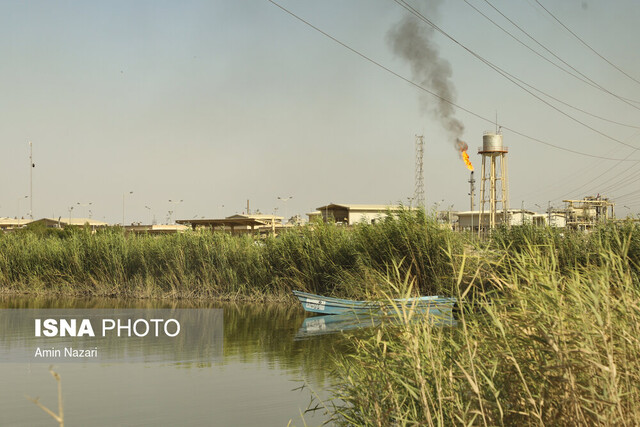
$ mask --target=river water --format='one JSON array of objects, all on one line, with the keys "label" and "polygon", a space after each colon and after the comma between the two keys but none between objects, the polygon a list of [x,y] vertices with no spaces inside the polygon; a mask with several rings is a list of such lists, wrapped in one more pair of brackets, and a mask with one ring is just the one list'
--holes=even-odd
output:
[{"label": "river water", "polygon": [[[188,364],[148,362],[122,363],[60,363],[52,367],[61,376],[64,404],[65,426],[260,426],[319,425],[328,418],[324,410],[303,414],[313,396],[327,399],[330,386],[331,354],[345,344],[341,334],[313,334],[301,337],[299,332],[306,315],[299,306],[252,304],[171,303],[155,301],[128,301],[116,299],[63,299],[0,297],[0,308],[27,308],[46,309],[57,308],[108,309],[119,308],[154,309],[197,308],[202,309],[223,308],[224,336],[222,355],[213,361]],[[58,407],[57,384],[46,363],[0,363],[0,426],[58,426],[52,418],[25,397],[39,397],[41,403],[56,412]]]}]

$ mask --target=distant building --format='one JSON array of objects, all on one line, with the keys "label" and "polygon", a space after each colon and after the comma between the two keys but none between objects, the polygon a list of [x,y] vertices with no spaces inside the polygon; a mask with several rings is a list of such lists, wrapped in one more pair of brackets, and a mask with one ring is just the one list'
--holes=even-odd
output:
[{"label": "distant building", "polygon": [[566,225],[566,216],[564,212],[552,211],[550,213],[540,214],[536,213],[533,217],[533,224],[539,226],[543,226],[548,225],[553,227],[564,228]]},{"label": "distant building", "polygon": [[615,204],[605,197],[599,196],[588,196],[580,200],[563,200],[566,204],[565,213],[566,223],[566,227],[581,230],[587,230],[592,228],[597,224],[615,218],[614,208]]},{"label": "distant building", "polygon": [[136,225],[125,226],[125,231],[134,233],[139,234],[170,234],[172,233],[183,232],[190,229],[188,226],[179,224],[158,224],[148,225],[138,224]]},{"label": "distant building", "polygon": [[238,214],[226,217],[225,219],[243,219],[254,220],[264,223],[256,228],[270,228],[275,225],[278,226],[282,224],[284,217],[280,216],[271,215],[265,214]]},{"label": "distant building", "polygon": [[319,211],[314,211],[306,214],[308,218],[308,222],[311,223],[312,223],[315,221],[322,221],[323,217],[322,218],[322,213]]},{"label": "distant building", "polygon": [[325,221],[332,220],[339,224],[352,225],[362,222],[373,223],[391,213],[409,209],[408,207],[397,205],[365,204],[331,204],[316,208],[316,212],[308,213],[310,222],[315,218],[321,217]]},{"label": "distant building", "polygon": [[4,218],[0,218],[0,230],[6,231],[23,227],[34,221],[30,219]]},{"label": "distant building", "polygon": [[[478,231],[479,226],[484,230],[488,230],[490,222],[490,213],[487,211],[482,213],[479,211],[465,211],[463,212],[458,212],[455,214],[458,218],[457,229],[460,231]],[[514,209],[508,209],[506,212],[506,225],[512,226],[516,225],[533,224],[536,213],[530,210]],[[497,226],[504,224],[504,218],[503,211],[500,210],[496,212],[496,220]]]},{"label": "distant building", "polygon": [[282,230],[282,221],[283,217],[274,215],[256,214],[247,215],[245,214],[237,214],[221,219],[192,219],[176,220],[176,223],[189,226],[194,230],[202,228],[210,229],[213,231],[228,231],[234,234],[260,232],[274,232],[277,230]]},{"label": "distant building", "polygon": [[94,229],[100,227],[105,227],[109,225],[109,224],[105,222],[99,221],[89,218],[65,218],[61,217],[57,219],[51,218],[43,218],[32,222],[35,224],[44,224],[48,228],[63,228],[67,226],[74,226],[81,227],[86,225]]},{"label": "distant building", "polygon": [[81,227],[87,225],[93,229],[100,227],[108,226],[108,223],[87,218],[63,218],[61,217],[57,219],[51,218],[42,218],[37,220],[25,219],[0,218],[0,229],[4,231],[8,231],[22,228],[28,225],[38,226],[36,225],[41,224],[48,228],[64,228],[67,226],[74,226]]}]

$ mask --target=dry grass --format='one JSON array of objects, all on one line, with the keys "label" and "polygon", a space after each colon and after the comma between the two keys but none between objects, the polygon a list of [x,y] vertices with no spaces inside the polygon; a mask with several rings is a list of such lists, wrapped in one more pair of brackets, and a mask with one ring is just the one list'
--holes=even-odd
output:
[{"label": "dry grass", "polygon": [[[640,288],[637,278],[637,258],[629,253],[634,243],[631,235],[620,234],[611,242],[601,241],[587,265],[576,265],[574,269],[566,269],[558,259],[558,251],[549,251],[552,242],[525,243],[516,251],[509,252],[476,268],[490,273],[491,292],[475,292],[475,312],[462,310],[457,328],[435,328],[428,322],[409,322],[401,327],[381,328],[374,338],[353,338],[354,354],[340,360],[337,376],[344,379],[334,394],[342,403],[335,408],[335,421],[344,425],[439,425],[602,425],[609,426],[640,425]],[[462,281],[463,275],[459,275],[458,296],[478,283]],[[399,281],[406,287],[410,280]]]}]

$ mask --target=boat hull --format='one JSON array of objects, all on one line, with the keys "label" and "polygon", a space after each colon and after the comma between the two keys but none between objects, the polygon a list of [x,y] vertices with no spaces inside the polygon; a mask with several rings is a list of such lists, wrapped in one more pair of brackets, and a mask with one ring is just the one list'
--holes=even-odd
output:
[{"label": "boat hull", "polygon": [[[393,309],[393,305],[379,302],[349,300],[322,296],[298,291],[293,291],[305,310],[309,312],[327,314],[369,313]],[[403,305],[418,310],[428,310],[431,308],[453,308],[456,299],[437,296],[425,296],[413,298],[394,300],[397,305]]]}]

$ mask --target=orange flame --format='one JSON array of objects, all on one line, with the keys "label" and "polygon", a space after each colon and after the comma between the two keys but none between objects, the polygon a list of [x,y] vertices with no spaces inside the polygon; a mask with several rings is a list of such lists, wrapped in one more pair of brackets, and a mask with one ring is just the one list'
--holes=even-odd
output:
[{"label": "orange flame", "polygon": [[470,171],[474,171],[474,168],[469,158],[469,156],[467,152],[468,146],[465,142],[459,139],[456,140],[456,145],[458,150],[461,154],[463,160],[466,166]]},{"label": "orange flame", "polygon": [[470,160],[469,161],[469,156],[466,151],[463,151],[462,154],[463,161],[465,162],[466,166],[470,171],[474,171],[474,168]]}]

